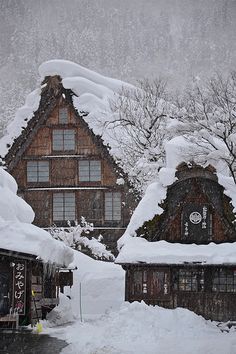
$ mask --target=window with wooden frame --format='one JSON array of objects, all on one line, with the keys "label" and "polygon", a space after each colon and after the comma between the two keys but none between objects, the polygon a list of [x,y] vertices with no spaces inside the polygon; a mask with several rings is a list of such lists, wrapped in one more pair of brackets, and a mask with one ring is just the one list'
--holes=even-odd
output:
[{"label": "window with wooden frame", "polygon": [[93,197],[91,201],[89,215],[90,215],[90,219],[88,219],[92,221],[101,220],[102,216],[102,203],[101,192],[99,191],[97,191],[93,193]]},{"label": "window with wooden frame", "polygon": [[66,107],[60,107],[59,109],[58,118],[59,124],[67,124],[68,122],[68,108]]},{"label": "window with wooden frame", "polygon": [[73,129],[54,129],[52,138],[53,140],[53,151],[74,151],[75,149],[75,130]]},{"label": "window with wooden frame", "polygon": [[53,221],[74,221],[76,218],[75,197],[75,193],[71,192],[65,192],[63,193],[54,193],[53,196]]},{"label": "window with wooden frame", "polygon": [[228,269],[221,269],[223,268],[213,271],[212,286],[212,291],[215,292],[231,292],[235,293],[236,291],[236,270]]},{"label": "window with wooden frame", "polygon": [[147,277],[148,275],[146,270],[135,270],[133,273],[132,285],[131,290],[131,294],[134,295],[140,295],[147,294],[148,289],[147,288]]},{"label": "window with wooden frame", "polygon": [[79,181],[82,182],[88,181],[89,182],[97,182],[101,181],[101,161],[99,160],[80,160],[78,165],[79,171]]},{"label": "window with wooden frame", "polygon": [[81,200],[84,202],[80,204],[80,215],[84,217],[85,217],[86,221],[95,223],[97,222],[101,223],[102,222],[103,212],[103,195],[102,191],[98,190],[89,190],[85,191],[80,191],[79,194]]},{"label": "window with wooden frame", "polygon": [[106,192],[105,195],[105,221],[120,221],[121,219],[121,193],[119,192]]},{"label": "window with wooden frame", "polygon": [[49,180],[49,161],[27,161],[27,182],[48,182]]},{"label": "window with wooden frame", "polygon": [[202,291],[204,290],[204,271],[202,270],[197,270],[181,269],[178,271],[177,288],[176,290],[183,291],[189,291],[193,292]]}]

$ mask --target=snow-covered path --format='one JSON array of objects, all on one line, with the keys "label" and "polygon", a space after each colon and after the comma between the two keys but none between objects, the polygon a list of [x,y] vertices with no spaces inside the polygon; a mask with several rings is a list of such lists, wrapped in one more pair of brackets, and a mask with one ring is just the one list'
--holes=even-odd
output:
[{"label": "snow-covered path", "polygon": [[[117,265],[96,261],[76,252],[75,257],[75,263],[79,268],[75,275],[75,285],[71,293],[72,300],[62,299],[61,308],[57,307],[57,315],[54,320],[57,324],[64,320],[72,320],[70,306],[77,318],[72,324],[48,328],[48,324],[44,324],[45,328],[44,332],[61,339],[65,339],[69,344],[61,353],[66,354],[185,354],[236,354],[236,332],[233,328],[229,333],[222,333],[215,322],[208,321],[185,309],[168,310],[158,307],[147,306],[143,303],[134,303],[130,304],[123,301],[124,293],[124,271]],[[82,282],[82,296],[83,322],[80,321],[79,282]]]}]

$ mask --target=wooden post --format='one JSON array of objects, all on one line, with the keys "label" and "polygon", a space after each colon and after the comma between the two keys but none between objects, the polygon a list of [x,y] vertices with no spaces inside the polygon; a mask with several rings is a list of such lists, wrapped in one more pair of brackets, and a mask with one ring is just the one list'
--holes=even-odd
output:
[{"label": "wooden post", "polygon": [[82,285],[80,281],[80,316],[81,322],[83,322],[82,313]]}]

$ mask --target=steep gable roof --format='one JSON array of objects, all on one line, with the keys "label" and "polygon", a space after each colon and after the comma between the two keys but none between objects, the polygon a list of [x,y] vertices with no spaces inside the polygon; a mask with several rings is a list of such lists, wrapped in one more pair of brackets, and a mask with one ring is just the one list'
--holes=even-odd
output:
[{"label": "steep gable roof", "polygon": [[63,97],[64,102],[70,106],[76,118],[80,119],[80,123],[90,136],[91,136],[92,140],[96,146],[100,147],[105,158],[109,160],[114,167],[119,176],[126,177],[122,170],[115,162],[113,156],[109,152],[109,148],[105,146],[101,136],[95,135],[93,131],[89,127],[88,123],[83,119],[89,114],[85,112],[78,113],[73,104],[73,98],[76,96],[72,90],[64,88],[62,84],[62,80],[58,75],[45,77],[42,85],[39,105],[38,109],[34,112],[33,116],[28,122],[27,126],[23,129],[21,133],[14,141],[12,145],[9,149],[4,159],[9,169],[10,170],[16,166],[21,156],[29,146],[40,128],[44,125],[50,114],[58,104],[62,97]]},{"label": "steep gable roof", "polygon": [[26,140],[31,131],[36,131],[44,122],[46,118],[56,105],[57,100],[63,93],[68,103],[72,105],[78,116],[82,117],[95,136],[102,138],[99,143],[109,148],[109,154],[116,160],[119,153],[119,143],[113,139],[108,129],[104,129],[102,121],[109,119],[110,112],[109,105],[109,101],[120,91],[123,86],[131,88],[132,86],[121,81],[103,76],[72,62],[61,60],[53,60],[43,63],[39,68],[39,72],[43,83],[39,88],[28,95],[24,106],[17,111],[14,121],[10,123],[5,132],[3,138],[0,139],[0,158],[8,160],[9,152],[13,158],[16,155],[20,145],[25,148],[30,143]]},{"label": "steep gable roof", "polygon": [[[41,75],[50,74],[49,76],[45,76],[39,89],[32,92],[26,99],[25,105],[17,111],[15,119],[8,127],[4,137],[0,139],[0,163],[6,163],[10,170],[16,166],[20,158],[29,146],[40,128],[44,125],[51,112],[55,109],[62,97],[66,104],[71,107],[74,116],[80,119],[80,123],[90,136],[94,144],[101,149],[102,155],[112,164],[117,175],[124,178],[128,182],[127,174],[119,166],[117,158],[118,144],[112,140],[106,130],[104,129],[101,121],[109,110],[105,113],[109,106],[108,97],[119,91],[124,83],[118,80],[107,78],[82,67],[76,64],[70,62],[55,60],[43,64],[39,70]],[[86,77],[77,76],[67,77],[74,74],[88,76]]]}]

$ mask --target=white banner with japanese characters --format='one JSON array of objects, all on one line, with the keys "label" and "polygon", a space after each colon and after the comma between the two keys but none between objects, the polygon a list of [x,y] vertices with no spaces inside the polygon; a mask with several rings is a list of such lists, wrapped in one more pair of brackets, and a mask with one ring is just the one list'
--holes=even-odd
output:
[{"label": "white banner with japanese characters", "polygon": [[15,264],[14,268],[13,277],[13,309],[16,313],[17,311],[19,315],[24,315],[25,313],[26,290],[26,262],[24,261],[17,261]]}]

